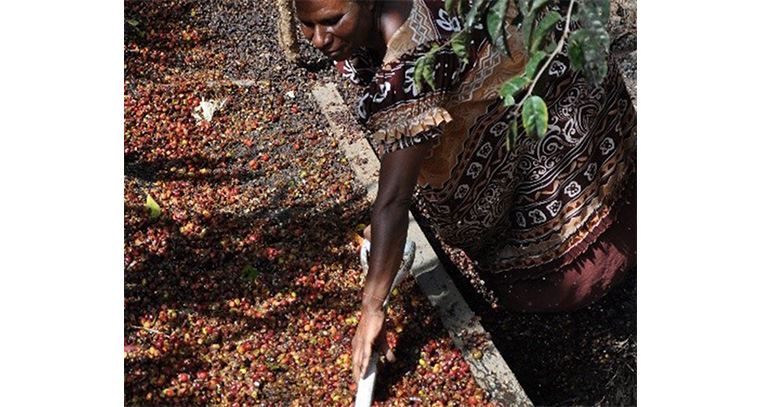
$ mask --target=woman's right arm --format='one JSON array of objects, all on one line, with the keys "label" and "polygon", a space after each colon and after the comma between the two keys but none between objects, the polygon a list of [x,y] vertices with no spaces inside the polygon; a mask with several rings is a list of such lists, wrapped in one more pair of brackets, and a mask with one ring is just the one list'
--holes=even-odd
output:
[{"label": "woman's right arm", "polygon": [[422,163],[432,148],[433,141],[429,140],[418,145],[385,154],[381,161],[378,194],[372,211],[372,247],[362,301],[362,316],[353,341],[353,374],[356,381],[366,372],[373,345],[377,345],[380,351],[388,358],[394,360],[386,341],[384,325],[385,317],[382,307],[383,299],[387,296],[394,278],[400,267],[408,226],[408,214],[414,189]]}]

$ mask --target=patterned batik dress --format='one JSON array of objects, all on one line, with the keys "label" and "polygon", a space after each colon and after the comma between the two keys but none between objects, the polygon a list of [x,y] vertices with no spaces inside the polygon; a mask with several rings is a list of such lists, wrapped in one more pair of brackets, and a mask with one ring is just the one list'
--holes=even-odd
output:
[{"label": "patterned batik dress", "polygon": [[[505,107],[497,92],[503,82],[524,72],[527,59],[522,50],[522,34],[511,27],[509,40],[510,58],[498,53],[489,43],[482,28],[473,34],[474,45],[467,63],[460,62],[449,46],[438,51],[434,68],[435,90],[425,84],[419,89],[413,79],[415,61],[434,45],[443,45],[460,27],[460,22],[446,13],[443,1],[414,0],[410,16],[389,41],[382,61],[374,60],[364,49],[350,60],[337,62],[337,67],[344,76],[367,87],[357,107],[357,116],[371,131],[371,140],[380,155],[433,139],[435,145],[430,156],[423,163],[418,182],[427,211],[438,233],[447,244],[463,249],[474,262],[482,278],[497,285],[538,278],[572,263],[614,223],[614,206],[633,182],[635,162],[636,115],[621,78],[613,65],[604,84],[596,89],[588,88],[582,76],[570,70],[566,48],[553,60],[538,82],[535,92],[543,97],[548,106],[549,130],[541,141],[528,137],[521,125],[514,148],[506,149],[509,108]],[[563,31],[561,21],[556,28],[556,35]]]}]

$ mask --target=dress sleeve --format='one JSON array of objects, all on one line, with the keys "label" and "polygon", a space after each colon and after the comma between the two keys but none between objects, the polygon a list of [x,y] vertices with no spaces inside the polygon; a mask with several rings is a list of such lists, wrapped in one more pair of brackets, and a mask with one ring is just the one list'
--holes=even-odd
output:
[{"label": "dress sleeve", "polygon": [[421,46],[382,66],[375,74],[357,106],[357,114],[361,122],[369,128],[372,134],[371,139],[379,155],[415,145],[428,140],[438,138],[442,134],[441,126],[453,120],[445,107],[449,94],[459,85],[460,79],[469,66],[459,60],[449,47],[440,49],[435,56],[433,79],[436,86],[432,88],[424,80],[422,88],[418,89],[414,82],[414,69],[416,60],[425,54],[434,44],[430,43]]}]

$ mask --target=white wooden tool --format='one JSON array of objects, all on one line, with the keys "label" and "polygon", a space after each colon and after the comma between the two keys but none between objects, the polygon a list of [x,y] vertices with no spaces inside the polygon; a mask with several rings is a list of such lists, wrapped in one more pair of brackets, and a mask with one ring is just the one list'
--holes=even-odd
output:
[{"label": "white wooden tool", "polygon": [[[354,407],[370,407],[373,400],[373,393],[377,370],[377,365],[379,357],[377,350],[372,352],[366,374],[359,380]],[[415,243],[408,240],[405,245],[403,257],[403,263],[396,275],[388,294],[383,304],[384,311],[387,308],[391,293],[394,289],[409,273],[415,257]],[[370,241],[363,240],[362,248],[360,254],[360,260],[364,274],[369,270],[368,257],[370,250]]]}]

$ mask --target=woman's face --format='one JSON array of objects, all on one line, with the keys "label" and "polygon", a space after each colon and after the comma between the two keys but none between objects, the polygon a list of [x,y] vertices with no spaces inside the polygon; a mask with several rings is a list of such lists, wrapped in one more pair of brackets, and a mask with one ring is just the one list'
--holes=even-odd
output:
[{"label": "woman's face", "polygon": [[301,29],[307,39],[317,48],[327,56],[335,60],[345,60],[352,56],[360,46],[369,45],[375,23],[372,11],[374,7],[374,1],[330,0],[296,0],[296,6],[297,16],[301,23]]}]

